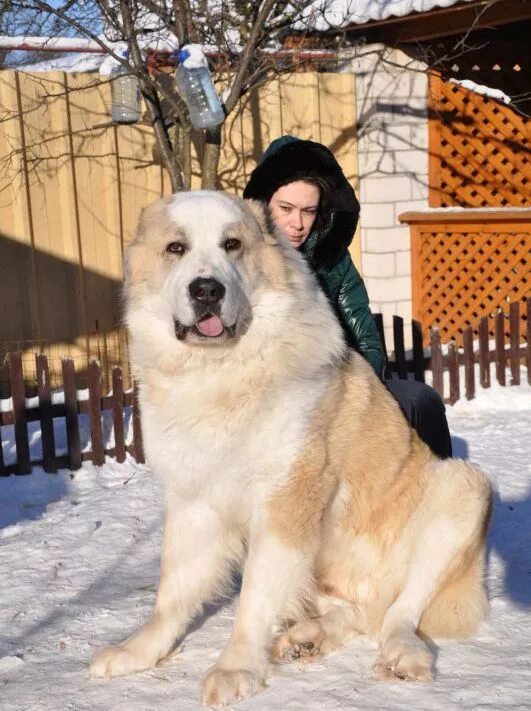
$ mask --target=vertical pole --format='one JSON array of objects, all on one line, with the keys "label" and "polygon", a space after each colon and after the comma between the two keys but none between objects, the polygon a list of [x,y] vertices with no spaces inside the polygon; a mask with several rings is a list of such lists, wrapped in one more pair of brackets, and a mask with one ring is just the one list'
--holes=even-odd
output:
[{"label": "vertical pole", "polygon": [[22,364],[22,356],[20,352],[10,353],[8,357],[10,382],[13,405],[15,438],[15,442],[17,458],[18,474],[27,474],[31,473],[31,467],[29,441],[27,427],[25,400],[25,393]]},{"label": "vertical pole", "polygon": [[36,368],[40,415],[41,436],[43,455],[43,467],[45,472],[51,473],[55,473],[57,470],[55,454],[55,442],[53,424],[51,396],[50,379],[48,363],[47,357],[42,354],[36,354]]},{"label": "vertical pole", "polygon": [[474,398],[475,394],[474,365],[473,334],[473,328],[470,326],[463,333],[464,358],[465,378],[465,389],[466,397],[469,401]]}]

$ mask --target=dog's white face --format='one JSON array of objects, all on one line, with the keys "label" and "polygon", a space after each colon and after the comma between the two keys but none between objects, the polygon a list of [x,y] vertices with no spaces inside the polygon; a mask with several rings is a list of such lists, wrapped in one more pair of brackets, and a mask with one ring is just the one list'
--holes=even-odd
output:
[{"label": "dog's white face", "polygon": [[[128,249],[126,264],[128,303],[135,308],[139,303],[144,312],[142,329],[148,328],[147,308],[151,305],[154,318],[164,318],[172,327],[173,337],[183,344],[210,347],[228,343],[245,333],[252,319],[253,297],[264,283],[264,260],[260,251],[266,244],[278,246],[277,239],[261,208],[219,192],[209,191],[193,191],[178,194],[150,205],[143,213],[135,242]],[[278,279],[284,273],[282,256],[278,254],[265,260]]]},{"label": "dog's white face", "polygon": [[236,336],[245,328],[250,312],[247,296],[248,285],[244,284],[244,271],[241,267],[244,245],[249,239],[249,230],[243,227],[241,210],[236,204],[225,196],[217,195],[215,200],[202,193],[191,193],[178,196],[168,210],[168,216],[175,226],[174,239],[166,245],[165,250],[169,268],[163,289],[172,308],[176,337],[189,343],[216,344]]}]

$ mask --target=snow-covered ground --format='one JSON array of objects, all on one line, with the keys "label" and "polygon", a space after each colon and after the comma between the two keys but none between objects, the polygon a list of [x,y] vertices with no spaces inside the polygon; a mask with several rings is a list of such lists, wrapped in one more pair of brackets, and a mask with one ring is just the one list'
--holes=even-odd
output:
[{"label": "snow-covered ground", "polygon": [[[233,609],[232,601],[210,608],[202,619],[195,622],[179,653],[156,669],[130,677],[107,681],[88,680],[87,663],[95,648],[123,639],[146,618],[153,604],[158,576],[161,529],[161,486],[149,470],[130,461],[120,466],[111,461],[99,469],[86,463],[80,472],[48,475],[37,467],[31,476],[0,479],[0,708],[4,711],[187,711],[199,708],[198,697],[201,677],[218,656],[229,634]],[[489,538],[488,584],[491,601],[491,615],[474,638],[460,643],[445,641],[438,645],[436,680],[428,684],[377,682],[371,669],[376,653],[376,643],[361,637],[339,652],[308,666],[286,665],[276,671],[264,693],[242,703],[242,710],[399,710],[469,709],[498,711],[531,707],[531,388],[524,386],[480,390],[475,401],[461,401],[447,410],[456,454],[479,462],[490,475],[496,487],[494,516]]]}]

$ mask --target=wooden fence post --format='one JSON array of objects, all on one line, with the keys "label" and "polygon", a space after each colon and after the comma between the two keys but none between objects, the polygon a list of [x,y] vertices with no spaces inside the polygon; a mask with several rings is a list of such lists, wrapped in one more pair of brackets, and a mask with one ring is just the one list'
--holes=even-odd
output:
[{"label": "wooden fence post", "polygon": [[55,442],[53,424],[50,381],[49,367],[47,357],[43,354],[36,354],[36,367],[37,383],[40,413],[41,436],[43,459],[43,468],[46,473],[56,473],[57,469],[55,455]]},{"label": "wooden fence post", "polygon": [[412,334],[413,356],[413,367],[415,380],[425,383],[424,355],[422,325],[418,320],[412,320]]},{"label": "wooden fence post", "polygon": [[490,367],[489,344],[489,340],[488,317],[485,316],[480,319],[479,326],[479,375],[480,385],[484,388],[490,388]]},{"label": "wooden fence post", "polygon": [[431,354],[432,380],[433,387],[444,401],[443,367],[443,361],[440,337],[437,327],[433,327],[431,335]]},{"label": "wooden fence post", "polygon": [[81,468],[82,462],[80,438],[77,399],[76,377],[73,359],[66,358],[62,360],[62,368],[64,399],[67,441],[69,464],[70,469],[74,471]]},{"label": "wooden fence post", "polygon": [[511,385],[520,385],[520,310],[518,301],[514,301],[510,305],[509,319],[510,327],[510,358],[511,380]]},{"label": "wooden fence post", "polygon": [[474,352],[473,347],[473,330],[471,326],[466,328],[463,334],[464,362],[465,374],[465,391],[466,397],[469,401],[474,398],[475,394]]},{"label": "wooden fence post", "polygon": [[459,369],[457,348],[453,341],[448,346],[448,359],[449,381],[449,400],[452,405],[459,399],[460,395]]},{"label": "wooden fence post", "polygon": [[101,416],[102,412],[101,407],[101,371],[99,363],[95,359],[91,359],[88,368],[89,411],[90,425],[92,448],[92,460],[94,464],[100,466],[105,463],[105,456],[102,427]]},{"label": "wooden fence post", "polygon": [[117,367],[113,367],[112,372],[113,408],[114,438],[115,444],[115,456],[118,463],[124,462],[126,457],[124,426],[124,398],[123,377],[121,368]]},{"label": "wooden fence post", "polygon": [[501,309],[497,313],[495,319],[495,332],[496,366],[496,374],[497,380],[500,385],[505,386],[506,384],[505,370],[506,364],[506,359],[504,337],[504,315]]},{"label": "wooden fence post", "polygon": [[133,394],[132,419],[133,433],[133,442],[136,462],[140,463],[145,463],[145,458],[143,444],[138,396],[138,386],[135,382]]},{"label": "wooden fence post", "polygon": [[393,335],[395,359],[396,367],[399,379],[407,379],[407,366],[405,354],[404,339],[404,322],[402,317],[393,314]]},{"label": "wooden fence post", "polygon": [[31,473],[31,465],[28,432],[27,427],[25,399],[25,393],[22,364],[22,356],[20,352],[8,354],[10,386],[13,404],[14,424],[18,474],[27,474]]}]

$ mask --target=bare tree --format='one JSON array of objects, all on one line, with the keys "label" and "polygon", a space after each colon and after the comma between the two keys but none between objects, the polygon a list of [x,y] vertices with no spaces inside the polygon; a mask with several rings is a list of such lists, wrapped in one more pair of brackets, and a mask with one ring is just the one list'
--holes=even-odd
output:
[{"label": "bare tree", "polygon": [[[258,3],[247,0],[91,0],[84,2],[67,1],[54,3],[37,0],[7,2],[4,17],[0,16],[0,34],[36,35],[46,33],[49,37],[71,35],[92,39],[118,63],[127,64],[138,79],[163,163],[169,174],[173,190],[189,188],[191,176],[191,123],[185,102],[179,97],[167,75],[157,69],[156,61],[146,62],[145,48],[171,33],[180,47],[191,42],[207,47],[212,69],[223,91],[223,107],[227,118],[243,96],[279,72],[293,70],[293,55],[275,53],[282,45],[282,38],[290,28],[297,28],[300,33],[315,22],[315,14],[308,13],[309,3],[303,0],[262,0]],[[222,129],[220,125],[205,131],[205,143],[202,160],[202,187],[215,187],[220,155]],[[120,56],[112,49],[116,42],[125,42],[130,50],[128,60]],[[322,13],[330,0],[325,0],[317,12]]]}]

